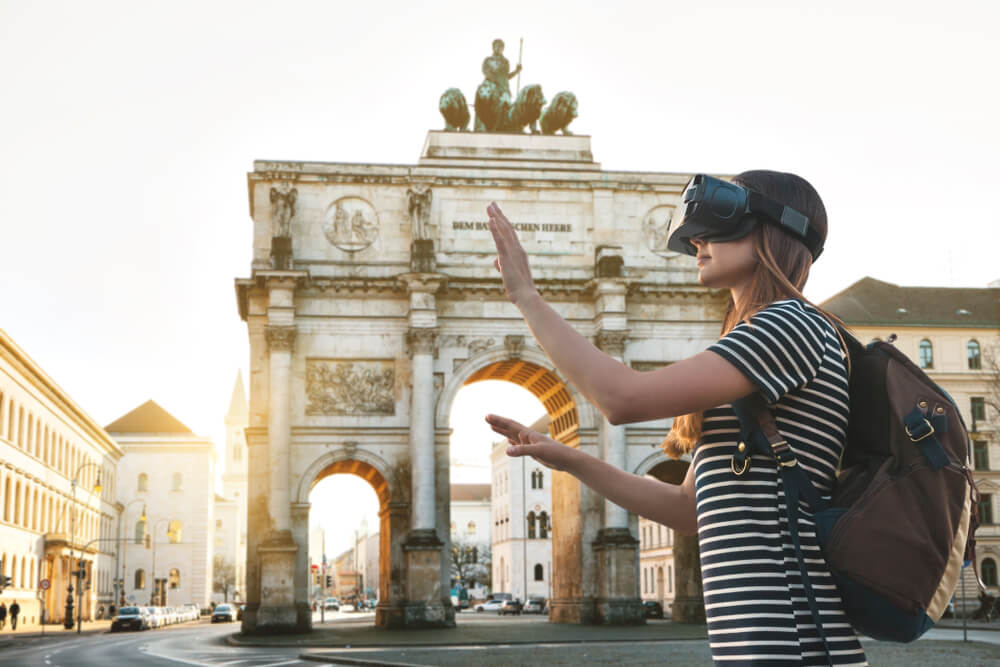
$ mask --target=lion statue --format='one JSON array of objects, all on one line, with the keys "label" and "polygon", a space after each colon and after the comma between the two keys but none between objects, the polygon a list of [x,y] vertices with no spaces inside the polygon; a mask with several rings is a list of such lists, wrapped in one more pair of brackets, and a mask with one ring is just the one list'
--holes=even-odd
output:
[{"label": "lion statue", "polygon": [[478,87],[475,104],[476,117],[475,132],[500,132],[523,133],[525,127],[529,127],[532,133],[538,133],[537,121],[545,104],[545,99],[540,85],[534,84],[524,87],[519,93],[515,101],[511,104],[510,97],[489,81],[485,81]]},{"label": "lion statue", "polygon": [[539,129],[537,123],[546,102],[540,85],[532,84],[521,89],[513,106],[509,111],[506,125],[503,130],[522,134],[527,126],[532,134],[539,134]]},{"label": "lion statue", "polygon": [[464,94],[457,88],[450,88],[442,94],[439,103],[439,109],[446,122],[445,131],[467,131],[470,118],[470,112]]},{"label": "lion statue", "polygon": [[495,132],[502,131],[502,127],[505,123],[510,110],[511,102],[509,96],[491,81],[485,79],[477,89],[474,105],[475,113],[474,131],[479,132]]},{"label": "lion statue", "polygon": [[563,135],[572,135],[567,126],[578,116],[578,106],[576,97],[572,92],[564,91],[555,95],[548,107],[543,110],[540,117],[541,133],[549,135],[561,130]]}]

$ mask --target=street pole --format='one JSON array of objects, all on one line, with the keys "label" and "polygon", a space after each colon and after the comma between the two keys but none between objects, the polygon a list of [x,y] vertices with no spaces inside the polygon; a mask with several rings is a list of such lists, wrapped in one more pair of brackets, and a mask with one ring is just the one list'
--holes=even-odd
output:
[{"label": "street pole", "polygon": [[321,592],[322,592],[320,605],[321,611],[321,624],[325,622],[325,601],[327,597],[326,576],[327,560],[325,550],[325,529],[321,529],[321,538],[322,542],[321,549],[322,556],[321,579]]}]

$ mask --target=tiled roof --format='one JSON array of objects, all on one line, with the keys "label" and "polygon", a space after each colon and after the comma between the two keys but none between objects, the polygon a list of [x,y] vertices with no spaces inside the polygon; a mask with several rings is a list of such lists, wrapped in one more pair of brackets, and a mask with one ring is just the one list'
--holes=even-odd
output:
[{"label": "tiled roof", "polygon": [[491,484],[452,484],[450,488],[450,501],[472,501],[489,500],[491,497]]},{"label": "tiled roof", "polygon": [[1000,288],[905,287],[865,277],[819,305],[839,317],[849,325],[872,325],[881,324],[1000,328]]},{"label": "tiled roof", "polygon": [[174,417],[151,399],[105,427],[105,431],[109,433],[130,434],[176,434],[195,435],[189,428]]}]

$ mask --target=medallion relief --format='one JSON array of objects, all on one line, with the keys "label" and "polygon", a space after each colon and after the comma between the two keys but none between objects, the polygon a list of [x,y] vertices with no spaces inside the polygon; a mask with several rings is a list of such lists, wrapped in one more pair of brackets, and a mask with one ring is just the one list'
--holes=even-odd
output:
[{"label": "medallion relief", "polygon": [[323,224],[324,234],[331,244],[347,252],[357,252],[370,246],[378,236],[379,226],[377,213],[371,203],[359,197],[348,196],[338,199],[328,207],[324,215]]},{"label": "medallion relief", "polygon": [[656,254],[665,257],[672,257],[678,254],[666,248],[675,211],[674,205],[660,205],[651,209],[644,217],[642,227],[646,242],[650,250]]},{"label": "medallion relief", "polygon": [[306,414],[310,416],[354,415],[377,416],[390,416],[395,414],[395,375],[394,362],[390,360],[342,360],[308,359],[306,363],[307,396]]}]

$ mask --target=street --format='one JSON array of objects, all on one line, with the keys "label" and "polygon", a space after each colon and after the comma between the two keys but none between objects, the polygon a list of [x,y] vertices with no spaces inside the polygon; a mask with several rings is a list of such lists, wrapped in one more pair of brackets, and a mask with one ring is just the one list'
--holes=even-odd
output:
[{"label": "street", "polygon": [[[549,634],[546,616],[508,617],[464,612],[458,616],[459,629],[446,631],[451,646],[391,646],[328,650],[303,646],[236,647],[226,643],[226,637],[239,631],[238,623],[211,624],[207,621],[141,632],[17,637],[12,645],[0,649],[0,664],[6,666],[83,667],[107,667],[111,665],[193,665],[203,667],[269,667],[317,664],[300,658],[304,652],[357,660],[432,665],[459,665],[473,662],[478,665],[542,664],[551,665],[619,664],[623,661],[633,665],[661,664],[666,655],[676,664],[710,664],[707,642],[700,640],[622,642],[601,640],[607,633],[595,628],[593,639],[585,642],[531,641],[540,634]],[[864,645],[872,664],[934,664],[945,656],[952,667],[990,662],[1000,651],[1000,631],[975,629],[969,631],[970,644],[961,644],[962,630],[938,628],[930,631],[925,639],[909,645],[894,645],[866,640]],[[327,612],[327,623],[320,625],[318,612],[315,616],[316,629],[368,625],[374,620],[372,612]],[[502,625],[529,643],[505,642],[494,644],[468,641],[477,627]],[[649,624],[661,628],[665,636],[669,621],[654,621]]]}]

